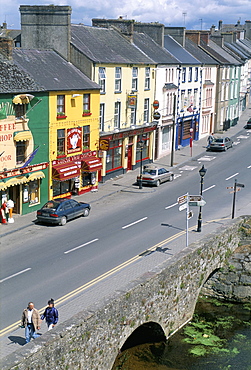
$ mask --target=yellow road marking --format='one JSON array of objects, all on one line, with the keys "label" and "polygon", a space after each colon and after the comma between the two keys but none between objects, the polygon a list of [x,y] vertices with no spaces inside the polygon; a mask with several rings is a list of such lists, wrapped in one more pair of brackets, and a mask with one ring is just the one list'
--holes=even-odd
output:
[{"label": "yellow road marking", "polygon": [[[73,297],[108,277],[134,262],[142,258],[142,256],[137,255],[110,270],[87,283],[74,290],[55,301],[55,304],[61,304],[68,299]],[[162,246],[169,243],[174,240],[185,234],[186,230],[183,230],[178,233],[166,239],[147,249],[149,251],[153,251]],[[17,330],[20,324],[20,320],[3,329],[0,332],[0,337],[6,334],[12,330]],[[217,219],[215,220],[208,221],[205,223],[209,223],[216,222],[223,219]],[[39,310],[40,315],[44,311],[47,305]],[[191,226],[188,230],[191,231],[196,226]],[[223,220],[230,219],[230,217],[225,219]]]}]

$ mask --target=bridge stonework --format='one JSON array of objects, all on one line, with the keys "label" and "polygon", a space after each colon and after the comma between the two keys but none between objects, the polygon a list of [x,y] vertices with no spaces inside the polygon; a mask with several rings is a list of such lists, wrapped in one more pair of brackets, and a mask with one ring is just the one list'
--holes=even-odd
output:
[{"label": "bridge stonework", "polygon": [[89,311],[83,311],[54,329],[5,358],[2,370],[64,369],[107,370],[111,369],[118,353],[128,338],[137,328],[146,323],[155,323],[160,326],[167,338],[192,318],[197,299],[203,285],[210,275],[216,270],[224,266],[228,259],[237,248],[244,237],[242,225],[250,221],[250,217],[244,216],[230,222],[205,238],[189,246],[165,262],[135,281],[131,282],[123,291],[117,291],[105,300],[94,307],[90,307]]}]

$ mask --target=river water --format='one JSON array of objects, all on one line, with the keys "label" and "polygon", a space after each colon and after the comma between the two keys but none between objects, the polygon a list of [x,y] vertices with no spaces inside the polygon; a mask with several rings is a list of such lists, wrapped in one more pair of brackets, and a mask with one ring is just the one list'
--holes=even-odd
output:
[{"label": "river water", "polygon": [[112,370],[222,370],[251,370],[251,304],[240,304],[224,303],[216,300],[203,298],[199,300],[196,307],[193,320],[175,334],[166,342],[145,344],[123,351],[117,358]]}]

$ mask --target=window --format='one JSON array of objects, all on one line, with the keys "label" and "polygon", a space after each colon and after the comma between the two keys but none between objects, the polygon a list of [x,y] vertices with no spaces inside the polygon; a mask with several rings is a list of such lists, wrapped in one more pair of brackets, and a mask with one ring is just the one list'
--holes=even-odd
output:
[{"label": "window", "polygon": [[121,103],[119,102],[115,102],[114,113],[114,128],[120,128],[120,117]]},{"label": "window", "polygon": [[172,68],[167,68],[166,71],[166,83],[172,83],[174,79],[174,69]]},{"label": "window", "polygon": [[193,104],[192,97],[192,90],[190,89],[188,89],[188,94],[187,103],[189,107],[191,104]]},{"label": "window", "polygon": [[57,130],[57,156],[64,155],[65,155],[65,129],[61,129]]},{"label": "window", "polygon": [[181,93],[181,111],[184,111],[185,99],[185,90],[182,90]]},{"label": "window", "polygon": [[110,147],[108,151],[107,150],[106,161],[106,171],[112,170],[113,169],[118,168],[122,166],[122,140],[115,140],[110,142]]},{"label": "window", "polygon": [[192,67],[189,67],[189,72],[188,81],[191,82],[192,80]]},{"label": "window", "polygon": [[100,92],[103,93],[107,92],[106,91],[106,71],[105,67],[99,67],[99,84],[101,88]]},{"label": "window", "polygon": [[104,131],[104,118],[105,108],[105,104],[103,103],[101,104],[100,105],[100,114],[99,119],[100,131]]},{"label": "window", "polygon": [[149,90],[150,88],[150,67],[146,67],[145,70],[145,90]]},{"label": "window", "polygon": [[65,115],[65,95],[58,95],[57,98],[57,115]]},{"label": "window", "polygon": [[135,108],[131,108],[130,120],[130,124],[133,125],[137,124],[136,123],[136,110]]},{"label": "window", "polygon": [[83,97],[83,113],[89,113],[90,111],[90,94],[84,94]]},{"label": "window", "polygon": [[25,116],[27,108],[27,104],[14,104],[15,116],[16,118],[20,118]]},{"label": "window", "polygon": [[198,107],[198,89],[194,89],[194,109]]},{"label": "window", "polygon": [[17,141],[16,144],[16,164],[23,164],[21,163],[25,162],[26,156],[26,152],[27,142],[25,141]]},{"label": "window", "polygon": [[133,67],[132,72],[132,91],[137,91],[138,87],[138,69],[137,67]]},{"label": "window", "polygon": [[186,82],[186,67],[183,67],[182,70],[182,81],[183,83]]},{"label": "window", "polygon": [[87,126],[83,126],[83,148],[84,152],[85,150],[89,150],[90,148],[90,127],[88,124]]},{"label": "window", "polygon": [[39,203],[39,180],[33,180],[35,181],[30,181],[28,184],[28,190],[29,202],[30,204],[34,204]]},{"label": "window", "polygon": [[121,67],[115,67],[115,92],[121,92]]},{"label": "window", "polygon": [[148,99],[144,99],[144,123],[148,123],[149,121],[149,99],[147,98]]},{"label": "window", "polygon": [[195,71],[194,80],[196,83],[198,80],[198,67],[195,67]]}]

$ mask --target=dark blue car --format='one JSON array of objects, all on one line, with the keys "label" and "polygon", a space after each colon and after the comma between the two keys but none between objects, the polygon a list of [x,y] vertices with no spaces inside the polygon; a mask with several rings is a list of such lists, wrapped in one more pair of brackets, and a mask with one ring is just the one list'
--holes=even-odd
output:
[{"label": "dark blue car", "polygon": [[41,222],[48,223],[52,224],[65,225],[67,221],[77,217],[82,216],[86,217],[89,215],[91,207],[89,203],[78,202],[72,199],[55,199],[47,202],[41,209],[37,211],[37,222]]}]

